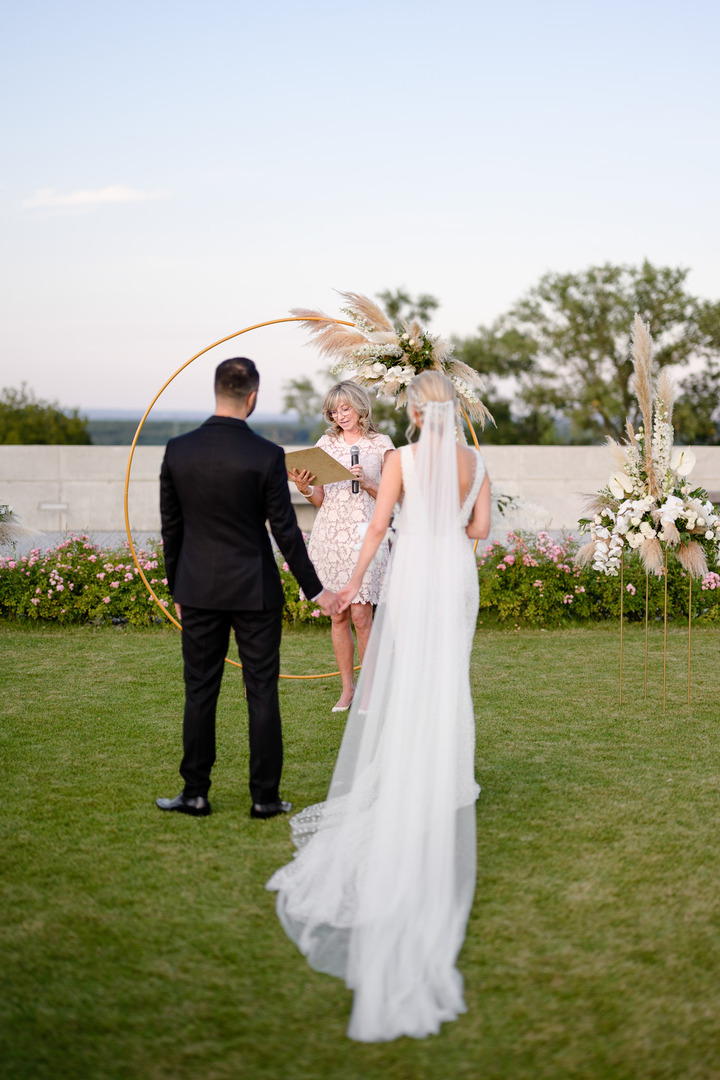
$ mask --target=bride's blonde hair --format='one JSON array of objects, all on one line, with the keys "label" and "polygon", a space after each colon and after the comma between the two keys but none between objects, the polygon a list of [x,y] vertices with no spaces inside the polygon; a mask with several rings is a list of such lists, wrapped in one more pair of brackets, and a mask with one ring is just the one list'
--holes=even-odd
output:
[{"label": "bride's blonde hair", "polygon": [[407,400],[406,404],[409,423],[406,434],[409,440],[417,428],[416,418],[422,415],[427,402],[452,402],[457,408],[457,398],[454,386],[451,380],[439,371],[429,370],[418,374],[407,386]]}]

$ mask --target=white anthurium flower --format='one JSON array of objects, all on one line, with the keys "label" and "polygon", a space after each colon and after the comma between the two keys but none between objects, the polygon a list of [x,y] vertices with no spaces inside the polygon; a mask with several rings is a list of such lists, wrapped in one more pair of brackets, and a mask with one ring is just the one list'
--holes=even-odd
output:
[{"label": "white anthurium flower", "polygon": [[696,463],[696,456],[690,448],[684,447],[680,448],[675,448],[670,460],[670,467],[678,476],[687,477],[692,471]]},{"label": "white anthurium flower", "polygon": [[[609,486],[617,498],[622,498],[625,493],[632,494],[634,487],[634,482],[624,471],[617,471],[610,476]],[[619,489],[616,494],[616,488]],[[615,484],[615,489],[612,485]]]}]

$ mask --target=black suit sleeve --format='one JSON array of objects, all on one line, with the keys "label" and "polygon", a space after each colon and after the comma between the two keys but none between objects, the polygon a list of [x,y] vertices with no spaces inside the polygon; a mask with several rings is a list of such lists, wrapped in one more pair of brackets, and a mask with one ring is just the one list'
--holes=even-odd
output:
[{"label": "black suit sleeve", "polygon": [[167,449],[161,467],[160,484],[161,530],[164,548],[165,569],[170,593],[174,595],[174,588],[180,551],[182,544],[184,528],[181,504],[172,477],[168,461],[168,454]]},{"label": "black suit sleeve", "polygon": [[283,555],[306,597],[313,598],[322,591],[323,586],[307,553],[307,549],[292,506],[288,485],[283,452],[279,449],[279,454],[270,469],[266,489],[266,513],[272,533]]}]

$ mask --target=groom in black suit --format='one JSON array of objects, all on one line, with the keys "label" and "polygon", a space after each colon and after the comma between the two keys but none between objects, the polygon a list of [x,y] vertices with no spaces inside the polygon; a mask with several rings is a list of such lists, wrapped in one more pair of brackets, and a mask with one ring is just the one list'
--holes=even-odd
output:
[{"label": "groom in black suit", "polygon": [[185,691],[183,738],[184,753],[180,769],[185,788],[175,799],[156,799],[159,808],[203,817],[211,812],[208,796],[211,769],[215,759],[215,713],[231,626],[234,631],[243,670],[249,717],[251,816],[264,819],[291,810],[291,804],[280,800],[279,787],[283,757],[278,688],[283,589],[265,522],[304,592],[328,615],[337,609],[334,593],[325,592],[311,562],[291,504],[282,449],[254,433],[245,422],[255,408],[260,378],[252,359],[234,357],[219,364],[215,376],[216,412],[201,427],[169,441],[161,469],[161,518],[167,579],[182,626]]}]

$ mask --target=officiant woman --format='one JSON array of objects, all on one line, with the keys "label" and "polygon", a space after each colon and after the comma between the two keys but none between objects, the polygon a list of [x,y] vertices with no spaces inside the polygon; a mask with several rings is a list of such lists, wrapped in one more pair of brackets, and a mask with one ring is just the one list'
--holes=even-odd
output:
[{"label": "officiant woman", "polygon": [[[364,531],[372,516],[385,457],[394,448],[390,438],[379,432],[372,420],[370,399],[366,391],[354,382],[345,381],[337,384],[328,392],[323,403],[323,416],[330,426],[316,444],[355,475],[359,491],[352,493],[353,481],[347,480],[321,486],[312,484],[313,476],[306,471],[291,470],[288,474],[303,496],[319,510],[310,536],[308,551],[325,589],[336,591],[345,585],[351,577]],[[360,663],[363,658],[372,623],[372,607],[378,603],[389,552],[387,541],[383,541],[373,563],[364,576],[361,588],[348,609],[332,617],[332,641],[342,681],[342,693],[332,711],[346,711],[352,702],[354,691],[354,644],[352,626],[355,630]],[[351,450],[358,447],[358,465],[352,465]]]}]

